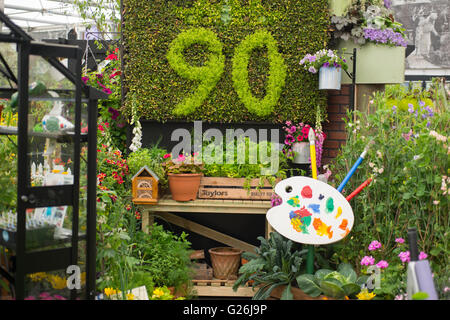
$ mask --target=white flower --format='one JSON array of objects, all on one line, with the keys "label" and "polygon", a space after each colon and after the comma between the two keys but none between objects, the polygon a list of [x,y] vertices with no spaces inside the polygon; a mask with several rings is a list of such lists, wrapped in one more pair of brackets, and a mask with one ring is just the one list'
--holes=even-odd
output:
[{"label": "white flower", "polygon": [[384,168],[380,168],[378,171],[379,174],[382,174],[384,172]]},{"label": "white flower", "polygon": [[382,155],[381,151],[378,150],[376,153],[379,158],[382,158],[383,155]]},{"label": "white flower", "polygon": [[441,202],[438,200],[437,200],[433,201],[434,206],[435,205],[437,205]]},{"label": "white flower", "polygon": [[419,159],[420,159],[421,156],[419,155],[414,155],[413,160],[415,160],[415,161]]},{"label": "white flower", "polygon": [[369,162],[369,167],[372,168],[376,165],[375,164],[371,162]]}]

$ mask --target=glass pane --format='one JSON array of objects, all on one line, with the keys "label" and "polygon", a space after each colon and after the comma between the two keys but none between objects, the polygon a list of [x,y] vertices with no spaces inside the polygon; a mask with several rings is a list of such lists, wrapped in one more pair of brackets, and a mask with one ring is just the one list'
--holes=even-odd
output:
[{"label": "glass pane", "polygon": [[[9,67],[11,71],[17,80],[17,57],[16,44],[12,43],[0,43],[0,53],[8,66],[6,66],[0,59],[0,68],[7,72],[7,68]],[[14,82],[8,80],[8,78],[2,73],[0,73],[0,87],[7,88],[11,87],[16,88],[16,86]]]},{"label": "glass pane", "polygon": [[70,246],[70,242],[72,233],[72,223],[71,225],[73,211],[71,206],[55,206],[53,207],[41,207],[33,209],[27,209],[26,214],[26,250],[29,251],[47,249],[52,249],[66,246]]},{"label": "glass pane", "polygon": [[49,186],[69,184],[73,184],[73,167],[72,160],[74,156],[73,136],[75,121],[75,85],[69,81],[43,58],[39,56],[30,56],[30,72],[29,105],[28,125],[29,129],[29,147],[28,154],[30,161],[31,178],[30,182],[31,186]]},{"label": "glass pane", "polygon": [[80,289],[76,290],[77,293],[76,298],[80,299],[84,299],[84,293],[86,274],[84,270],[84,266],[80,265],[75,275],[73,271],[67,272],[69,270],[61,270],[46,272],[39,272],[26,275],[25,294],[25,300],[66,300],[70,299],[70,291],[69,287],[77,286],[76,280],[80,285]]}]

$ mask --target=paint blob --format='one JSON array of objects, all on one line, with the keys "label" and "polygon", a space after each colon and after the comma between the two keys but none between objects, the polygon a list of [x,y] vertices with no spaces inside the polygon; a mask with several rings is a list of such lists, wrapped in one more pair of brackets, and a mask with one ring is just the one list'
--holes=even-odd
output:
[{"label": "paint blob", "polygon": [[326,202],[326,209],[327,213],[331,213],[334,209],[334,202],[333,198],[329,197]]},{"label": "paint blob", "polygon": [[301,196],[304,198],[308,198],[306,199],[312,198],[312,190],[310,186],[306,186],[302,189],[301,194]]}]

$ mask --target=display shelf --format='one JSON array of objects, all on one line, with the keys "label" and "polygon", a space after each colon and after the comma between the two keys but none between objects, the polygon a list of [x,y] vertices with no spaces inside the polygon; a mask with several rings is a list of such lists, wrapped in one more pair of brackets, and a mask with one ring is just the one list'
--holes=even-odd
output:
[{"label": "display shelf", "polygon": [[[65,132],[57,133],[43,132],[29,131],[28,136],[52,139],[58,140],[56,141],[61,142],[71,142],[75,136],[75,132]],[[0,135],[18,135],[18,128],[11,126],[0,126]],[[80,142],[87,142],[88,134],[82,133],[80,135]]]}]

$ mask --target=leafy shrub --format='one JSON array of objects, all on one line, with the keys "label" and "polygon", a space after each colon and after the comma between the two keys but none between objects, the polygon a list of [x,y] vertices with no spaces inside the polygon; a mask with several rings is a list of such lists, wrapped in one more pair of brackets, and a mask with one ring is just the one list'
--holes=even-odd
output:
[{"label": "leafy shrub", "polygon": [[273,289],[280,286],[287,285],[281,296],[281,300],[289,300],[293,299],[291,291],[291,287],[295,280],[301,273],[300,268],[303,260],[302,256],[308,251],[306,250],[299,251],[297,246],[290,240],[285,238],[277,232],[272,232],[269,239],[258,237],[261,243],[260,247],[256,249],[256,254],[245,252],[241,255],[249,261],[239,269],[240,276],[232,287],[236,291],[239,286],[244,284],[248,281],[251,281],[253,287],[259,287],[253,298],[255,300],[264,300],[268,298]]},{"label": "leafy shrub", "polygon": [[322,294],[327,295],[325,296],[338,299],[342,299],[347,296],[347,297],[354,296],[361,291],[361,285],[365,283],[368,277],[364,276],[358,277],[350,264],[343,263],[339,265],[337,271],[326,269],[320,269],[316,271],[314,275],[308,274],[302,274],[296,278],[299,288],[312,297],[316,297]]},{"label": "leafy shrub", "polygon": [[144,166],[147,166],[151,170],[159,177],[159,184],[162,190],[166,189],[168,184],[166,175],[164,169],[162,165],[163,161],[163,157],[167,152],[165,149],[161,148],[156,145],[154,145],[149,148],[142,148],[136,151],[129,154],[127,158],[128,165],[131,178]]}]

